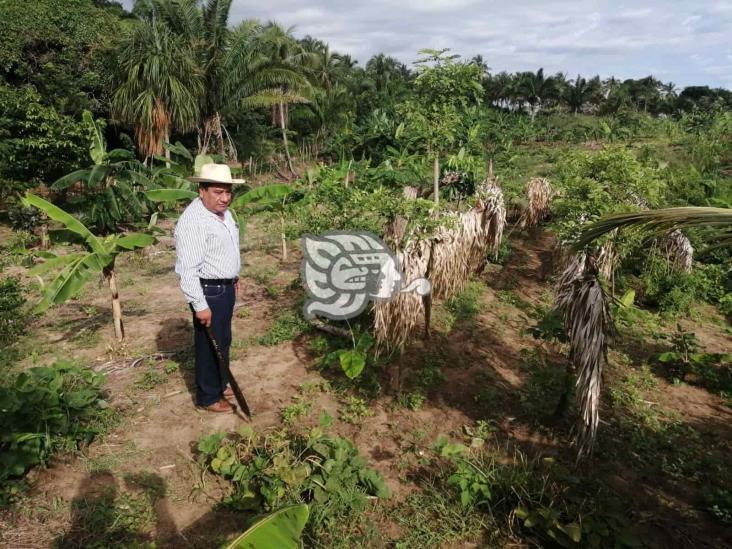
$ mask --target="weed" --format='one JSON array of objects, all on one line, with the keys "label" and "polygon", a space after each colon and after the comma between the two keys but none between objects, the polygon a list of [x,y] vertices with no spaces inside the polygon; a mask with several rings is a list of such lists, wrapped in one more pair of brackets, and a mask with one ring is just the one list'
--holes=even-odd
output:
[{"label": "weed", "polygon": [[399,396],[395,404],[399,407],[406,408],[415,411],[419,410],[424,404],[426,400],[425,395],[421,392],[411,392],[407,393],[404,393]]},{"label": "weed", "polygon": [[135,386],[144,390],[151,390],[164,383],[166,380],[165,376],[158,371],[154,366],[150,366],[138,379],[135,383]]},{"label": "weed", "polygon": [[484,290],[483,286],[479,282],[471,281],[461,292],[447,300],[445,306],[448,312],[450,312],[457,320],[462,321],[471,320],[481,311],[482,307],[480,300]]},{"label": "weed", "polygon": [[285,407],[281,412],[282,420],[286,423],[291,424],[296,420],[301,418],[309,414],[312,407],[312,403],[306,401],[303,395],[295,395],[292,400],[292,403]]},{"label": "weed", "polygon": [[278,317],[266,333],[257,338],[257,343],[262,345],[273,346],[293,339],[310,329],[309,323],[299,314],[295,312],[286,312]]},{"label": "weed", "polygon": [[359,424],[364,418],[372,416],[373,412],[368,406],[365,400],[354,396],[350,396],[346,400],[343,407],[339,413],[339,419],[347,423],[354,424]]},{"label": "weed", "polygon": [[0,447],[0,500],[6,499],[5,484],[10,478],[22,476],[30,467],[46,463],[50,456],[57,452],[73,451],[88,443],[110,425],[114,415],[102,397],[103,375],[65,361],[58,361],[50,367],[36,367],[18,375],[12,385],[0,388],[3,412],[0,416],[0,430],[3,434],[3,443]]},{"label": "weed", "polygon": [[519,296],[512,290],[500,290],[496,292],[496,296],[501,302],[515,307],[527,313],[533,313],[535,308],[532,304],[526,301]]},{"label": "weed", "polygon": [[243,276],[245,276],[253,279],[260,285],[265,286],[269,285],[279,272],[275,267],[266,265],[259,265],[257,266],[248,266],[243,272]]},{"label": "weed", "polygon": [[165,375],[169,375],[176,372],[179,368],[179,364],[177,362],[170,360],[166,360],[163,364],[163,368]]},{"label": "weed", "polygon": [[227,437],[223,432],[200,438],[198,445],[200,463],[209,470],[231,481],[235,490],[224,502],[237,509],[259,511],[272,509],[287,503],[307,501],[310,505],[310,518],[305,535],[312,542],[327,536],[333,521],[353,521],[366,510],[368,496],[388,498],[389,492],[381,476],[367,465],[351,442],[341,437],[325,435],[320,427],[304,435],[284,430],[262,436],[246,425],[237,435]]},{"label": "weed", "polygon": [[246,319],[251,317],[251,309],[247,307],[241,307],[237,309],[236,313],[236,317],[242,319]]}]

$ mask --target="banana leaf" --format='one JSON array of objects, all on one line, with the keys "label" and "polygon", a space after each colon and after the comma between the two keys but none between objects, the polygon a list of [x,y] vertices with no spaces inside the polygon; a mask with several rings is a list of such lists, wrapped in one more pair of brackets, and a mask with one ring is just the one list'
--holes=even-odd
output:
[{"label": "banana leaf", "polygon": [[265,205],[269,205],[281,202],[295,190],[291,186],[284,184],[273,184],[255,188],[238,197],[232,201],[232,207],[239,208],[252,204]]},{"label": "banana leaf", "polygon": [[100,240],[94,235],[78,220],[60,208],[41,198],[28,192],[22,199],[24,206],[33,206],[41,210],[50,218],[63,224],[65,228],[83,237],[86,242],[94,253],[104,254],[105,250]]},{"label": "banana leaf", "polygon": [[72,262],[58,274],[56,278],[49,284],[44,292],[44,298],[35,306],[34,311],[38,313],[44,312],[52,305],[62,303],[77,293],[86,282],[91,274],[101,272],[104,267],[110,263],[112,258],[106,254],[102,255],[94,253],[89,253],[79,258]]},{"label": "banana leaf", "polygon": [[301,534],[310,514],[307,504],[299,504],[281,508],[269,514],[254,524],[225,549],[268,549],[272,548],[283,549],[299,549],[301,545],[300,540]]},{"label": "banana leaf", "polygon": [[154,236],[143,233],[131,233],[118,238],[115,242],[116,246],[129,250],[139,249],[155,243],[157,240]]},{"label": "banana leaf", "polygon": [[62,177],[58,179],[51,185],[51,189],[56,190],[62,190],[67,188],[75,183],[81,181],[87,181],[91,172],[89,169],[82,169],[73,172]]},{"label": "banana leaf", "polygon": [[145,196],[150,200],[154,202],[166,202],[180,200],[190,200],[194,199],[199,195],[196,192],[184,189],[165,188],[167,189],[151,189],[144,192]]},{"label": "banana leaf", "polygon": [[92,130],[92,142],[90,146],[90,155],[95,164],[101,164],[103,161],[106,154],[106,143],[103,134],[101,130],[94,120],[90,111],[85,110],[82,116],[83,120]]}]

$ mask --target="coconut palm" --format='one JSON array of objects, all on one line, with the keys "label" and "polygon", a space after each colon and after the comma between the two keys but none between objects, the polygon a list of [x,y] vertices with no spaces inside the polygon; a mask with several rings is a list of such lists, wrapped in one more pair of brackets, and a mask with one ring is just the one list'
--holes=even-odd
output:
[{"label": "coconut palm", "polygon": [[[162,154],[163,144],[169,142],[171,130],[186,131],[195,128],[199,118],[199,98],[203,90],[203,82],[187,43],[157,20],[141,20],[122,41],[118,60],[120,73],[118,86],[112,97],[112,109],[115,116],[134,127],[137,144],[140,151],[146,158]],[[166,149],[166,158],[170,157]]]},{"label": "coconut palm", "polygon": [[579,113],[586,104],[596,99],[600,92],[600,81],[598,76],[588,80],[579,75],[566,86],[565,91],[564,98],[568,106],[574,114]]}]

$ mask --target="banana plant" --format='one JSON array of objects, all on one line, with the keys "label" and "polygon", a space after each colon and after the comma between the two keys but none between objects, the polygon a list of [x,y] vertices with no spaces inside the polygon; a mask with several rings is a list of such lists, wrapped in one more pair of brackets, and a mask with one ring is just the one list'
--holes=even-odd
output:
[{"label": "banana plant", "polygon": [[297,504],[281,508],[265,516],[259,520],[227,546],[226,549],[267,549],[275,547],[279,549],[299,549],[301,545],[300,539],[302,531],[309,517],[309,509],[307,504]]},{"label": "banana plant", "polygon": [[86,251],[57,255],[46,252],[39,254],[46,260],[31,270],[31,274],[40,276],[54,270],[59,270],[52,281],[42,287],[43,297],[35,308],[36,312],[42,312],[54,305],[61,304],[77,293],[94,274],[102,274],[110,288],[115,335],[118,341],[124,341],[124,329],[115,266],[116,257],[121,253],[143,248],[156,242],[156,237],[143,233],[114,234],[103,237],[94,235],[86,226],[69,213],[49,202],[28,192],[22,200],[26,207],[33,206],[44,212],[49,218],[62,224],[66,230],[78,235],[83,239]]},{"label": "banana plant", "polygon": [[107,234],[118,231],[120,223],[142,219],[149,207],[140,191],[150,185],[146,167],[135,158],[133,153],[124,149],[107,150],[107,145],[100,127],[94,120],[89,111],[84,111],[83,120],[90,129],[91,134],[90,155],[93,164],[86,168],[75,171],[56,180],[51,187],[54,191],[64,191],[77,185],[81,186],[81,192],[72,194],[68,201],[87,224],[98,233]]}]

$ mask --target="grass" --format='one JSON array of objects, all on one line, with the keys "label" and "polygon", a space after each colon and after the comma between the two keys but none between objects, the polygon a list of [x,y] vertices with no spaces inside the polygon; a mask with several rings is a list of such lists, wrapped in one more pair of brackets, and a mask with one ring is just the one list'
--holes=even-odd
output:
[{"label": "grass", "polygon": [[446,310],[452,314],[457,321],[468,321],[474,319],[482,309],[481,298],[485,288],[478,282],[470,281],[461,292],[446,301],[445,306]]},{"label": "grass", "polygon": [[277,345],[286,341],[290,341],[310,329],[309,323],[299,314],[292,311],[288,311],[277,317],[266,333],[256,338],[257,344],[268,346],[272,346]]}]

